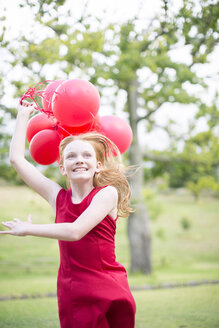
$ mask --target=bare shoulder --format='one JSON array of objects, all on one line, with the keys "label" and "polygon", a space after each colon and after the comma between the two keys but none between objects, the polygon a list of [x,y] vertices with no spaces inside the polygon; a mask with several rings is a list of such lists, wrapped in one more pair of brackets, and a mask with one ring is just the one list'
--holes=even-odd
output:
[{"label": "bare shoulder", "polygon": [[114,217],[116,217],[118,202],[118,193],[116,188],[112,186],[108,186],[106,187],[101,189],[94,197],[92,202],[94,207],[95,206],[99,208],[99,209],[103,207],[108,210],[109,211],[105,214],[110,214]]},{"label": "bare shoulder", "polygon": [[118,218],[117,217],[118,198],[118,192],[116,188],[112,186],[107,186],[101,190],[104,194],[103,198],[103,203],[107,204],[109,206],[109,210],[108,214],[114,219]]},{"label": "bare shoulder", "polygon": [[115,199],[118,199],[118,193],[117,189],[113,186],[110,186],[110,185],[100,190],[102,191],[100,191],[107,199],[107,197],[111,197]]},{"label": "bare shoulder", "polygon": [[96,194],[93,199],[99,201],[105,201],[116,202],[117,204],[118,198],[118,193],[116,188],[112,186],[107,186],[103,188],[97,193]]}]

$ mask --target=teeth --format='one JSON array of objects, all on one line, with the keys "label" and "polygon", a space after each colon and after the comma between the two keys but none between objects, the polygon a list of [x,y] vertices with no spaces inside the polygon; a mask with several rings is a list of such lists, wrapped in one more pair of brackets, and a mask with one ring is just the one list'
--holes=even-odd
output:
[{"label": "teeth", "polygon": [[78,169],[74,169],[74,171],[86,171],[86,169],[84,168],[76,168]]}]

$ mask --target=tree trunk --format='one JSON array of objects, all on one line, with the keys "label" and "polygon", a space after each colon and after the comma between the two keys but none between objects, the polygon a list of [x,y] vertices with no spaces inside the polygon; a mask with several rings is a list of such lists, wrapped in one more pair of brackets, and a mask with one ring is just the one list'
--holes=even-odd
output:
[{"label": "tree trunk", "polygon": [[[130,184],[132,192],[132,197],[136,211],[129,216],[128,223],[128,234],[130,246],[131,260],[131,272],[141,271],[148,274],[151,273],[151,242],[149,224],[149,218],[147,210],[143,200],[142,191],[144,185],[143,170],[141,167],[134,175],[130,180]],[[133,165],[141,166],[143,159],[143,155],[139,145],[139,142],[137,132],[137,123],[138,119],[137,110],[137,82],[136,80],[130,83],[127,91],[128,93],[128,108],[130,120],[130,124],[132,128],[133,134],[133,141],[129,153],[130,164]]]}]

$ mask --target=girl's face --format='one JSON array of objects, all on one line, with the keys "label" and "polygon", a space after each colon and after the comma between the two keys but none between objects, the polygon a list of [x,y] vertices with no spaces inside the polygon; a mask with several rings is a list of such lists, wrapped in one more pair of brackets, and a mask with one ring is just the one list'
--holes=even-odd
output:
[{"label": "girl's face", "polygon": [[80,140],[76,140],[71,142],[65,147],[63,155],[63,164],[60,168],[62,174],[66,176],[71,181],[78,181],[82,180],[83,181],[88,180],[86,181],[93,180],[94,174],[100,172],[101,162],[98,162],[96,158],[96,154],[94,149],[92,145],[88,142]]}]

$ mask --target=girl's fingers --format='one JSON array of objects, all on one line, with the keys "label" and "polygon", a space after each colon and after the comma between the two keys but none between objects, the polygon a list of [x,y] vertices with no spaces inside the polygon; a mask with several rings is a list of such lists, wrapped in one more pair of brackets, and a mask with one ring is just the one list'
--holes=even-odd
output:
[{"label": "girl's fingers", "polygon": [[[17,226],[17,224],[24,224],[26,223],[16,218],[12,219],[14,220],[9,221],[1,222],[2,225],[7,228],[11,230],[5,231],[0,231],[0,234],[14,234],[12,233]],[[26,222],[29,222],[27,223],[32,224],[32,216],[33,215],[29,214]]]},{"label": "girl's fingers", "polygon": [[15,223],[20,223],[21,221],[20,220],[15,218],[16,219],[14,219],[11,221],[1,222],[3,226],[7,227],[11,229],[15,227],[14,226],[17,224]]},{"label": "girl's fingers", "polygon": [[9,221],[7,222],[2,222],[2,225],[9,228],[12,228],[14,224],[12,223],[14,222]]},{"label": "girl's fingers", "polygon": [[7,222],[2,222],[2,224],[6,226],[10,226],[11,224],[11,222],[9,221],[5,221]]},{"label": "girl's fingers", "polygon": [[29,110],[31,115],[34,111],[35,110],[35,106],[34,103],[26,102],[28,101],[23,100],[21,105],[20,103],[18,109],[22,109],[22,108],[24,109],[25,107],[25,110]]},{"label": "girl's fingers", "polygon": [[11,234],[11,233],[10,229],[9,231],[0,231],[0,234]]},{"label": "girl's fingers", "polygon": [[17,223],[17,222],[21,222],[19,219],[15,218],[12,220]]},{"label": "girl's fingers", "polygon": [[24,100],[22,102],[22,106],[29,107],[30,106],[34,106],[34,104]]}]

